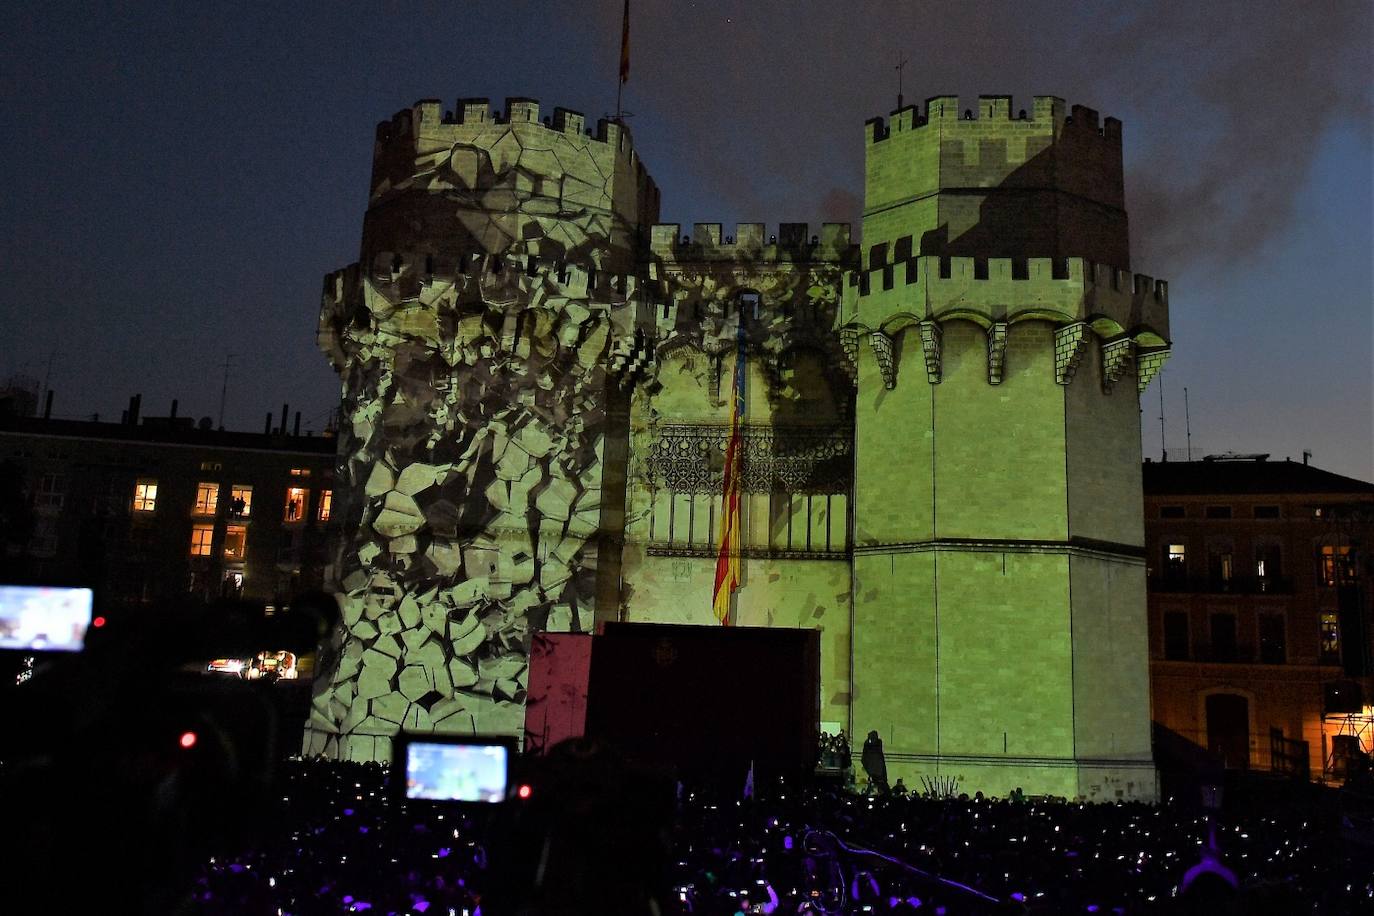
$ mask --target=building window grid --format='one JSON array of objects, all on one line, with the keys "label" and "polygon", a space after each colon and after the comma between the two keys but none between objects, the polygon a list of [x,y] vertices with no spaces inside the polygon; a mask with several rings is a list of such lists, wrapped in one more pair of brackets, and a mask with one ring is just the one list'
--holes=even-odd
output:
[{"label": "building window grid", "polygon": [[65,501],[65,478],[58,474],[44,474],[40,479],[39,489],[36,501],[36,506],[42,508],[61,509]]},{"label": "building window grid", "polygon": [[1187,577],[1187,549],[1185,544],[1179,543],[1168,543],[1165,549],[1164,573],[1166,578],[1177,582]]},{"label": "building window grid", "polygon": [[219,491],[219,484],[210,482],[200,482],[197,487],[196,498],[194,508],[194,514],[201,515],[214,515],[217,510]]},{"label": "building window grid", "polygon": [[212,555],[212,547],[214,526],[208,525],[193,525],[192,531],[190,552],[192,556],[203,557],[208,557]]},{"label": "building window grid", "polygon": [[1177,661],[1183,661],[1189,659],[1190,629],[1189,614],[1185,611],[1166,611],[1163,616],[1164,628],[1164,656],[1166,660]]},{"label": "building window grid", "polygon": [[1339,616],[1335,611],[1323,611],[1320,615],[1320,659],[1323,664],[1340,664],[1341,659],[1340,634]]},{"label": "building window grid", "polygon": [[229,512],[233,517],[246,519],[250,517],[252,504],[253,486],[237,484],[231,487],[229,506]]},{"label": "building window grid", "polygon": [[317,512],[319,521],[324,522],[329,521],[332,510],[332,490],[324,490],[320,493],[318,509]]},{"label": "building window grid", "polygon": [[158,486],[156,479],[141,479],[136,482],[134,490],[133,505],[133,512],[150,513],[155,512]]},{"label": "building window grid", "polygon": [[224,544],[224,556],[226,560],[235,561],[243,561],[246,557],[246,538],[247,528],[242,525],[229,525],[226,529]]},{"label": "building window grid", "polygon": [[309,490],[298,487],[291,487],[287,489],[283,513],[283,521],[290,523],[304,520],[308,506]]},{"label": "building window grid", "polygon": [[1258,621],[1260,662],[1266,664],[1287,664],[1286,640],[1286,620],[1282,613],[1260,613]]},{"label": "building window grid", "polygon": [[1349,546],[1324,545],[1320,549],[1318,557],[1319,565],[1319,583],[1325,586],[1330,587],[1354,582],[1357,576],[1357,560],[1356,555]]}]

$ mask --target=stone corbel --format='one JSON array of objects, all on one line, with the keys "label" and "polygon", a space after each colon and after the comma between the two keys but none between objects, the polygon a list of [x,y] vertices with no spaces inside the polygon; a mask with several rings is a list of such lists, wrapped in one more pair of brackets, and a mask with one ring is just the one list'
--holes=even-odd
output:
[{"label": "stone corbel", "polygon": [[1110,393],[1115,382],[1119,380],[1130,365],[1134,351],[1134,341],[1128,338],[1122,338],[1117,340],[1106,342],[1101,345],[1102,379],[1102,388],[1104,393]]},{"label": "stone corbel", "polygon": [[610,374],[618,383],[621,389],[629,389],[642,379],[652,374],[656,359],[655,340],[640,329],[635,329],[632,335],[620,339],[610,355],[609,366]]},{"label": "stone corbel", "polygon": [[1008,330],[1008,322],[993,322],[987,330],[988,366],[988,380],[991,385],[999,385],[1003,379]]},{"label": "stone corbel", "polygon": [[927,320],[919,322],[919,329],[929,384],[939,384],[942,376],[942,332],[938,323],[931,320]]},{"label": "stone corbel", "polygon": [[869,337],[886,389],[893,389],[895,385],[895,368],[892,338],[882,331],[871,331]]},{"label": "stone corbel", "polygon": [[1141,352],[1137,358],[1137,382],[1138,392],[1143,393],[1153,379],[1158,373],[1171,354],[1171,348],[1167,346],[1162,348]]},{"label": "stone corbel", "polygon": [[846,358],[845,370],[852,380],[857,380],[859,359],[859,354],[861,334],[857,328],[845,327],[840,330],[839,337],[842,350]]},{"label": "stone corbel", "polygon": [[1055,383],[1067,386],[1073,378],[1086,346],[1089,327],[1084,321],[1059,327],[1055,331]]}]

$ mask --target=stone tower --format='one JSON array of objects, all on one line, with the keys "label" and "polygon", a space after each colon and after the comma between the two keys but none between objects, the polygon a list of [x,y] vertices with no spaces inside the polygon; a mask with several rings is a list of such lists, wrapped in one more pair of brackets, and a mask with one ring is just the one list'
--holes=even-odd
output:
[{"label": "stone tower", "polygon": [[1103,800],[1154,797],[1150,743],[1138,395],[1168,356],[1167,291],[1165,283],[1129,273],[1119,122],[1051,97],[1036,97],[1032,114],[1012,115],[1008,96],[983,96],[976,117],[948,96],[868,122],[862,268],[845,287],[839,326],[844,345],[857,364],[853,509],[852,725],[858,738],[875,729],[884,738],[891,777],[958,776],[963,791],[1046,793]]},{"label": "stone tower", "polygon": [[342,379],[343,414],[339,451],[343,542],[333,570],[344,610],[337,665],[318,674],[304,752],[359,760],[386,759],[398,729],[518,734],[522,726],[530,632],[541,630],[590,630],[596,618],[617,610],[628,400],[614,377],[634,353],[634,266],[658,207],[658,194],[622,125],[605,121],[586,132],[581,114],[561,109],[541,123],[537,102],[511,98],[494,118],[485,99],[465,99],[447,114],[438,101],[422,101],[378,126],[369,202],[358,263],[326,277],[318,341]]}]

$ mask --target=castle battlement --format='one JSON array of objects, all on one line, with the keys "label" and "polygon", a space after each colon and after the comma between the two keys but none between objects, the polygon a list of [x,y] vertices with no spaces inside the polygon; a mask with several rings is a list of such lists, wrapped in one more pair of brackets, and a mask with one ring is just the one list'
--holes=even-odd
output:
[{"label": "castle battlement", "polygon": [[1116,325],[1123,331],[1143,327],[1162,339],[1168,339],[1168,282],[1081,258],[1031,258],[1023,259],[921,256],[876,269],[851,272],[843,290],[842,320],[877,328],[895,315],[910,313],[922,318],[964,313],[991,321],[1015,318],[1017,313],[1066,321],[1097,320]]},{"label": "castle battlement", "polygon": [[391,119],[379,122],[376,129],[376,143],[388,145],[396,141],[414,141],[421,133],[427,136],[452,134],[455,140],[495,126],[526,126],[546,129],[552,132],[591,140],[636,158],[629,130],[624,125],[607,118],[598,119],[594,131],[587,126],[587,120],[581,112],[561,107],[554,108],[552,117],[540,118],[540,104],[537,100],[521,97],[506,97],[504,110],[493,112],[488,98],[459,98],[453,110],[445,110],[440,99],[423,99],[393,115]]},{"label": "castle battlement", "polygon": [[762,223],[738,223],[733,236],[722,236],[722,223],[695,223],[690,234],[683,233],[681,224],[667,223],[654,225],[650,231],[650,254],[653,258],[674,262],[731,261],[810,261],[839,262],[845,260],[853,249],[850,224],[846,223],[822,223],[818,235],[811,235],[809,223],[781,223],[773,233]]},{"label": "castle battlement", "polygon": [[1013,117],[1012,95],[979,95],[977,107],[961,108],[959,95],[941,95],[927,99],[924,114],[919,105],[905,106],[892,112],[887,120],[878,116],[867,121],[866,141],[870,144],[886,141],[895,134],[918,130],[936,121],[943,139],[958,140],[965,134],[969,139],[984,138],[1001,133],[1059,134],[1071,131],[1077,135],[1087,136],[1096,135],[1119,146],[1121,139],[1121,121],[1111,116],[1099,122],[1099,112],[1086,106],[1073,105],[1066,114],[1064,100],[1054,96],[1034,96],[1030,113],[1022,109]]},{"label": "castle battlement", "polygon": [[[385,251],[376,253],[366,277],[377,288],[393,289],[399,299],[414,299],[422,296],[422,290],[436,285],[449,285],[471,279],[479,280],[484,284],[538,280],[553,295],[601,298],[623,297],[633,293],[639,281],[635,274],[608,271],[591,260],[578,262],[527,255],[490,254],[474,249],[414,257],[404,257]],[[330,288],[331,279],[344,271],[326,276],[326,289]]]}]

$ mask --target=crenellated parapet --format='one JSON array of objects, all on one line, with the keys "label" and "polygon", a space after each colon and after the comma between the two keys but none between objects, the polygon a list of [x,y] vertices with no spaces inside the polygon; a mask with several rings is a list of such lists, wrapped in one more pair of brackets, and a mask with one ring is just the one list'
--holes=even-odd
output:
[{"label": "crenellated parapet", "polygon": [[734,235],[722,236],[722,225],[717,223],[696,223],[689,234],[683,234],[680,224],[657,224],[650,229],[650,262],[660,261],[675,264],[711,262],[737,262],[748,263],[789,262],[808,263],[817,262],[841,264],[851,262],[857,253],[851,241],[850,225],[846,223],[823,223],[818,234],[810,234],[808,223],[782,223],[772,233],[764,223],[739,223]]},{"label": "crenellated parapet", "polygon": [[[839,327],[893,337],[910,327],[919,326],[930,383],[940,382],[939,325],[950,320],[971,321],[988,333],[988,382],[999,385],[1005,371],[1007,328],[1023,321],[1049,321],[1056,326],[1056,382],[1065,386],[1073,380],[1084,347],[1094,341],[1102,348],[1103,390],[1107,393],[1130,365],[1135,364],[1141,391],[1162,364],[1168,345],[1168,282],[1081,259],[914,257],[897,264],[856,272],[846,278]],[[880,366],[886,363],[875,347]]]},{"label": "crenellated parapet", "polygon": [[[519,214],[535,221],[572,217],[600,217],[613,248],[628,252],[638,225],[656,218],[660,194],[635,150],[629,131],[621,122],[601,119],[592,132],[581,113],[557,107],[552,118],[541,119],[538,101],[509,97],[504,112],[493,114],[486,99],[460,99],[456,109],[445,111],[438,100],[423,100],[378,125],[374,150],[370,213],[364,234],[365,258],[373,235],[395,236],[398,228],[389,225],[392,206],[378,210],[377,204],[416,194],[441,198],[448,209],[471,216],[458,221],[490,251],[520,237],[507,214]],[[426,226],[427,242],[457,235],[444,225]]]},{"label": "crenellated parapet", "polygon": [[1121,122],[1112,117],[1101,119],[1095,110],[1050,96],[1036,96],[1029,112],[1015,107],[1010,96],[988,95],[965,107],[957,96],[935,96],[922,106],[908,106],[866,123],[866,170],[863,241],[866,266],[877,267],[916,255],[979,255],[993,257],[1083,257],[1128,267],[1130,254],[1125,206]]},{"label": "crenellated parapet", "polygon": [[[655,358],[641,365],[640,379],[652,385],[659,359],[683,347],[705,355],[713,374],[708,387],[718,396],[721,359],[735,348],[740,322],[744,324],[747,350],[760,355],[773,383],[771,395],[785,399],[796,396],[787,379],[789,354],[802,348],[823,354],[829,366],[843,365],[835,332],[843,275],[857,263],[847,224],[824,224],[818,234],[810,234],[808,224],[783,224],[774,232],[753,223],[739,225],[734,236],[723,236],[720,224],[697,224],[687,236],[676,223],[652,226],[647,261],[643,266],[639,328]],[[845,388],[841,374],[834,381]]]},{"label": "crenellated parapet", "polygon": [[903,132],[929,128],[957,143],[987,138],[989,129],[1017,124],[1019,132],[1027,136],[1040,135],[1051,136],[1058,132],[1076,130],[1119,146],[1122,138],[1120,120],[1109,116],[1099,122],[1099,114],[1095,109],[1076,104],[1067,110],[1063,99],[1053,96],[1034,95],[1031,109],[1015,111],[1011,95],[980,95],[976,105],[961,107],[959,95],[943,95],[927,98],[924,110],[917,103],[893,111],[888,119],[877,117],[867,120],[867,140],[870,144],[883,142]]}]

